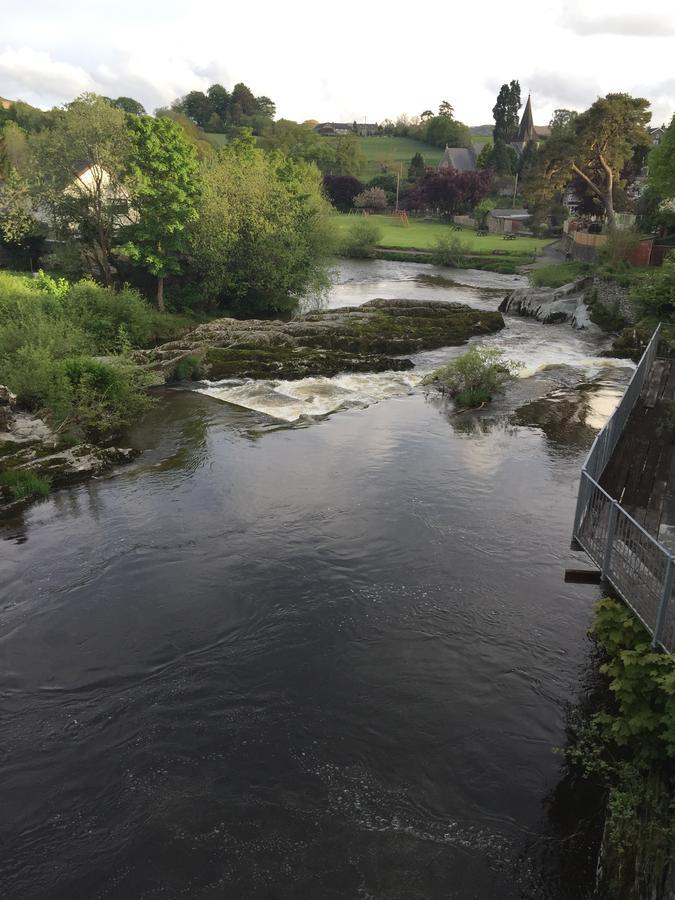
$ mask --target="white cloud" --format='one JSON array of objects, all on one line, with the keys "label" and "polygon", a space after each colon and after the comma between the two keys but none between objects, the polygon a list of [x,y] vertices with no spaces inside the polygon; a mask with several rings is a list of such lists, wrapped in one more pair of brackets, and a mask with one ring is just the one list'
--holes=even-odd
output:
[{"label": "white cloud", "polygon": [[12,99],[16,98],[40,103],[59,102],[65,98],[71,99],[84,91],[92,90],[94,86],[92,78],[82,67],[66,62],[54,60],[48,52],[27,47],[14,48],[6,46],[0,53],[0,76],[3,86],[3,93]]},{"label": "white cloud", "polygon": [[580,36],[601,35],[610,35],[636,37],[666,37],[675,34],[675,16],[671,0],[652,0],[649,5],[643,8],[637,5],[631,0],[614,0],[609,8],[603,3],[589,3],[585,0],[569,0],[564,6],[562,24]]}]

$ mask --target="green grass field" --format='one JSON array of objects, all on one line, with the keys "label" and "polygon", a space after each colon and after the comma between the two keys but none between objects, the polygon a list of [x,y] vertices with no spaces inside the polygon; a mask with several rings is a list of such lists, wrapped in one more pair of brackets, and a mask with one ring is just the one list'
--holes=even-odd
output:
[{"label": "green grass field", "polygon": [[443,152],[440,148],[409,138],[379,135],[360,138],[359,146],[366,159],[366,164],[363,170],[359,175],[362,181],[367,181],[382,172],[382,165],[387,164],[393,172],[397,170],[402,162],[403,165],[403,177],[407,178],[407,170],[411,159],[417,152],[421,153],[427,165],[437,165],[441,158]]},{"label": "green grass field", "polygon": [[[390,216],[372,215],[368,218],[379,225],[383,234],[379,246],[386,248],[394,248],[422,250],[432,249],[437,238],[448,234],[457,235],[467,246],[469,253],[489,253],[495,250],[503,250],[511,256],[518,254],[538,254],[549,241],[530,237],[520,237],[511,241],[505,241],[501,235],[478,236],[473,230],[451,231],[449,225],[436,221],[416,221],[412,218],[407,226],[395,221]],[[337,215],[335,219],[340,232],[344,232],[357,217],[352,215]]]}]

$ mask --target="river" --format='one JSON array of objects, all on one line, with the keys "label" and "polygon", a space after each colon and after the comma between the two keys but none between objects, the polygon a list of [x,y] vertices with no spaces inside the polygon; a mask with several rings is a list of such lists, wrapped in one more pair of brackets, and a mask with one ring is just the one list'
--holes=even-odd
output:
[{"label": "river", "polygon": [[[457,347],[419,355],[415,372],[252,384],[225,383],[168,391],[128,438],[143,454],[113,475],[62,491],[2,526],[0,548],[2,831],[0,895],[14,899],[139,898],[573,898],[585,896],[590,869],[562,854],[561,788],[566,711],[580,696],[592,649],[586,634],[599,588],[564,584],[578,473],[585,452],[631,374],[626,364],[597,356],[607,342],[602,336],[509,316],[505,330],[487,340],[524,364],[520,379],[490,408],[456,417],[447,402],[419,387],[420,374],[462,351]],[[449,274],[413,263],[342,262],[328,304],[355,304],[377,296],[450,299],[493,310],[518,277],[479,272],[456,272],[457,285],[421,283],[420,275]]]}]

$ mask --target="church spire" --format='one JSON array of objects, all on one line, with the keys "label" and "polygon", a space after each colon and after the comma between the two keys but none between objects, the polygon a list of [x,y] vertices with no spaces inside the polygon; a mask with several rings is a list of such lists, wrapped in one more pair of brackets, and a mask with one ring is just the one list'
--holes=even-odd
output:
[{"label": "church spire", "polygon": [[532,112],[531,99],[531,95],[528,94],[528,97],[524,112],[520,123],[518,133],[516,138],[516,142],[521,143],[526,143],[536,138],[536,134]]}]

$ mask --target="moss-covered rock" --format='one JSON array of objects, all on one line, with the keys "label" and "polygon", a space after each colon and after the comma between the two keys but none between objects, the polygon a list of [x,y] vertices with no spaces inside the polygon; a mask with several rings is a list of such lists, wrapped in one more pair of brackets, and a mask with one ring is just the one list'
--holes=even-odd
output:
[{"label": "moss-covered rock", "polygon": [[206,351],[202,360],[201,371],[212,381],[231,377],[296,379],[319,376],[331,377],[342,372],[374,372],[391,370],[400,371],[414,368],[410,359],[393,358],[381,355],[362,355],[338,351],[302,348],[280,348],[275,350],[214,348]]},{"label": "moss-covered rock", "polygon": [[376,299],[360,306],[307,313],[288,322],[252,320],[219,319],[200,326],[184,338],[135,354],[139,364],[162,371],[168,381],[180,371],[183,361],[189,358],[198,359],[201,371],[209,378],[240,377],[302,378],[311,375],[334,375],[342,371],[372,372],[412,367],[411,361],[391,358],[439,347],[462,344],[472,337],[496,332],[505,325],[500,313],[479,310],[460,304],[437,301],[390,300]]}]

